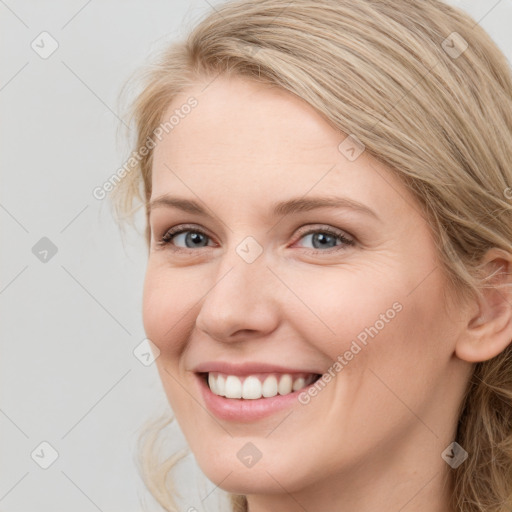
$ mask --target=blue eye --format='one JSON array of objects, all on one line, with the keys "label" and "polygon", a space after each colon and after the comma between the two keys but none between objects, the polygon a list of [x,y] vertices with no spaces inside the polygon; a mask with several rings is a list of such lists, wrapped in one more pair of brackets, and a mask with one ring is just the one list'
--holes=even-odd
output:
[{"label": "blue eye", "polygon": [[177,247],[177,249],[190,249],[196,247],[204,247],[203,243],[209,238],[207,234],[200,230],[196,229],[187,229],[184,227],[177,227],[179,228],[174,228],[166,232],[159,242],[159,245],[167,245],[181,238],[181,241],[185,243],[186,247]]},{"label": "blue eye", "polygon": [[320,252],[327,252],[322,249],[332,249],[336,247],[342,246],[342,248],[346,246],[354,245],[354,241],[351,239],[345,236],[343,232],[325,227],[321,229],[310,230],[300,236],[300,239],[305,239],[309,237],[313,244],[313,248],[316,252],[320,248]]},{"label": "blue eye", "polygon": [[[186,251],[191,249],[207,247],[210,237],[203,231],[195,227],[189,227],[181,225],[169,230],[158,240],[158,246],[170,246],[175,251]],[[299,240],[309,238],[313,245],[312,253],[329,252],[337,247],[342,249],[355,244],[354,240],[345,236],[345,233],[339,230],[328,227],[312,229],[300,235]],[[185,245],[185,247],[176,245],[177,242]]]}]

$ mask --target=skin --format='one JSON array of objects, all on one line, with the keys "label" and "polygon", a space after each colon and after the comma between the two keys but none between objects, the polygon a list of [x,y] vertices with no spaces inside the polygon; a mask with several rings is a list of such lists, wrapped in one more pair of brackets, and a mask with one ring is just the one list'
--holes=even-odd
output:
[{"label": "skin", "polygon": [[[220,76],[205,89],[206,81],[174,98],[164,118],[194,95],[199,105],[159,142],[154,151],[151,201],[168,194],[198,201],[213,217],[206,217],[163,206],[153,208],[150,217],[151,243],[144,289],[143,317],[146,334],[160,350],[157,365],[168,400],[201,469],[211,481],[228,491],[248,495],[250,512],[280,511],[367,512],[378,510],[436,512],[449,512],[450,468],[440,455],[454,439],[458,408],[474,362],[488,358],[503,349],[512,336],[510,316],[495,320],[501,327],[499,340],[488,322],[472,328],[483,309],[477,303],[464,306],[452,303],[433,243],[432,234],[419,205],[393,172],[365,152],[351,162],[337,148],[347,135],[332,128],[311,107],[291,94],[240,78]],[[373,325],[396,302],[403,308],[307,405],[299,404],[250,424],[219,420],[208,413],[191,369],[203,361],[265,361],[326,372],[365,328]],[[378,218],[347,208],[327,208],[273,217],[272,204],[294,197],[342,196],[370,207]],[[156,243],[171,228],[185,223],[206,232],[204,247],[196,247],[181,234],[165,247]],[[255,238],[264,251],[253,263],[246,263],[235,250],[248,235]],[[349,246],[333,239],[327,247],[316,245],[308,228],[322,234],[328,226],[355,241]],[[263,454],[250,469],[240,462],[236,453],[249,441]],[[492,307],[485,314],[493,318]]]}]

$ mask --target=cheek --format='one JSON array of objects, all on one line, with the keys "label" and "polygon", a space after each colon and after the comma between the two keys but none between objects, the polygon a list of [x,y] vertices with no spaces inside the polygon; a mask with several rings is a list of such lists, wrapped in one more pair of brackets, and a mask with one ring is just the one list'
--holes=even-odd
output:
[{"label": "cheek", "polygon": [[305,339],[332,361],[329,369],[336,383],[349,396],[358,397],[360,406],[377,397],[384,399],[375,389],[381,387],[386,397],[386,386],[379,381],[379,376],[394,389],[402,389],[407,382],[408,389],[402,392],[417,403],[425,389],[443,370],[451,357],[453,341],[442,298],[443,282],[439,273],[435,272],[416,289],[409,283],[411,279],[397,268],[382,272],[358,272],[355,268],[343,273],[339,268],[332,272],[314,273],[287,281],[297,296],[306,298],[307,307],[294,299],[296,310],[291,314],[289,308],[286,316]]},{"label": "cheek", "polygon": [[383,336],[386,331],[391,331],[404,310],[404,302],[403,284],[391,275],[353,268],[345,270],[339,268],[323,269],[318,272],[302,273],[287,281],[296,296],[302,298],[304,303],[292,297],[287,302],[287,318],[302,331],[305,339],[314,344],[333,360],[348,351],[353,351],[346,356],[350,359],[355,353],[362,354],[364,348],[368,347],[372,339]]},{"label": "cheek", "polygon": [[190,400],[190,392],[179,383],[180,370],[179,365],[186,347],[186,341],[189,337],[191,326],[194,321],[192,305],[199,299],[193,291],[194,287],[186,283],[190,280],[180,276],[179,272],[171,272],[150,262],[145,277],[143,295],[143,323],[146,336],[160,349],[160,354],[156,361],[156,366],[170,405],[184,432],[189,432],[193,426],[188,419],[194,416],[195,401]]},{"label": "cheek", "polygon": [[[362,349],[355,355],[351,355],[352,347],[344,355],[353,359],[346,364],[339,381],[354,412],[354,424],[363,424],[370,410],[384,431],[396,432],[394,425],[414,425],[417,420],[410,410],[422,418],[427,418],[437,389],[452,356],[455,336],[443,304],[442,295],[442,283],[438,275],[431,274],[430,281],[413,292],[406,286],[383,295],[376,291],[365,307],[364,301],[351,301],[351,312],[362,311],[360,319],[364,318],[364,324],[351,323],[348,332],[349,336],[343,342],[344,346],[350,343],[358,345]],[[369,430],[368,435],[374,436]]]},{"label": "cheek", "polygon": [[149,264],[144,281],[143,300],[143,323],[146,336],[158,347],[165,358],[171,353],[178,353],[182,348],[180,344],[191,320],[192,316],[191,308],[197,299],[193,286],[188,283],[185,287],[180,281],[179,273],[163,272],[154,265]]}]

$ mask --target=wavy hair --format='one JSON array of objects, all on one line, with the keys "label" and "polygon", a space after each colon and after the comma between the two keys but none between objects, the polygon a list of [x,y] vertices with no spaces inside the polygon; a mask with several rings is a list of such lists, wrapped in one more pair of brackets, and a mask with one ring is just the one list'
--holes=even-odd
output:
[{"label": "wavy hair", "polygon": [[[143,151],[159,126],[164,112],[176,95],[197,84],[212,81],[220,74],[244,77],[282,89],[305,100],[334,128],[357,136],[371,156],[390,167],[417,199],[433,232],[441,266],[459,298],[478,298],[487,282],[480,260],[491,246],[512,254],[512,85],[512,75],[507,59],[480,25],[466,13],[439,0],[246,0],[224,3],[200,21],[185,39],[171,44],[134,79],[141,87],[128,111],[130,124],[135,126],[136,139],[130,168],[112,194],[116,217],[120,224],[133,218],[134,211],[148,204],[151,193],[152,150]],[[456,440],[470,454],[468,459],[452,473],[454,485],[452,507],[459,512],[509,512],[512,508],[512,344],[501,353],[488,361],[476,363],[459,411]],[[158,422],[142,452],[147,485],[158,501],[169,512],[177,510],[168,474],[178,459],[158,461],[151,458],[158,435],[165,431]],[[233,495],[231,501],[234,512],[247,512],[247,498]],[[150,229],[146,223],[146,239],[149,247]]]}]

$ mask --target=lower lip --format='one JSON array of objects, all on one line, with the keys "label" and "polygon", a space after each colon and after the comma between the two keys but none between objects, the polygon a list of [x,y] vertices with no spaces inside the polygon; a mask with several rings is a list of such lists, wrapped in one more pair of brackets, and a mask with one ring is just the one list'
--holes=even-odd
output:
[{"label": "lower lip", "polygon": [[195,375],[199,382],[200,389],[207,409],[217,417],[224,420],[236,422],[253,422],[264,418],[289,407],[298,402],[298,395],[308,389],[309,386],[297,391],[284,395],[276,395],[276,397],[255,399],[231,399],[216,395],[210,389],[203,376],[196,374]]}]

